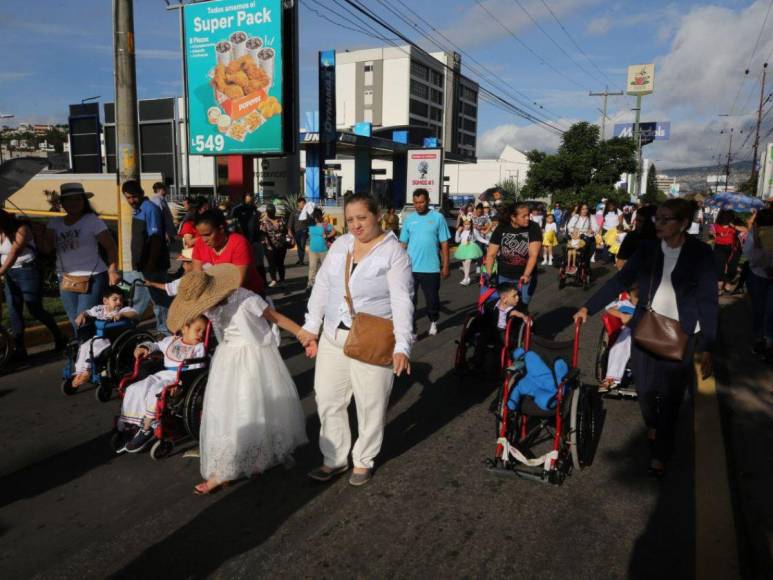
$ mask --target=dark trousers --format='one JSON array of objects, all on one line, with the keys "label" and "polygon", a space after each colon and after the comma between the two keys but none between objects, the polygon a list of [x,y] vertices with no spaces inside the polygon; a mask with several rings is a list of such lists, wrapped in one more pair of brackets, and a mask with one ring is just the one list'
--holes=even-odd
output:
[{"label": "dark trousers", "polygon": [[305,249],[306,243],[308,239],[308,229],[303,229],[295,232],[294,234],[296,245],[298,258],[298,262],[302,263],[305,258]]},{"label": "dark trousers", "polygon": [[440,273],[417,273],[413,272],[414,286],[414,305],[416,305],[419,288],[422,289],[427,306],[428,312],[428,316],[431,322],[437,322],[439,319],[439,309],[440,305],[439,292],[440,284],[441,280]]},{"label": "dark trousers", "polygon": [[679,410],[688,386],[692,386],[694,375],[693,358],[695,339],[689,340],[684,359],[678,362],[669,361],[655,357],[632,343],[631,364],[641,412],[647,429],[656,429],[656,438],[653,451],[653,458],[667,462],[673,452]]},{"label": "dark trousers", "polygon": [[285,278],[285,260],[287,249],[285,248],[266,248],[266,257],[268,262],[269,272],[272,279],[278,282],[284,282]]},{"label": "dark trousers", "polygon": [[35,266],[12,268],[6,272],[4,292],[12,334],[15,340],[17,350],[22,352],[25,350],[24,341],[25,324],[23,314],[23,308],[26,303],[29,313],[47,327],[56,341],[63,341],[64,337],[55,321],[54,317],[44,309],[42,302],[41,275]]}]

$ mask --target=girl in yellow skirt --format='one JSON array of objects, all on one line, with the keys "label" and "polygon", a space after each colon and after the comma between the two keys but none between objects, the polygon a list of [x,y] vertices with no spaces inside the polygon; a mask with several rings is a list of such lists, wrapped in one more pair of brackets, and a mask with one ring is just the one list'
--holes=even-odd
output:
[{"label": "girl in yellow skirt", "polygon": [[557,225],[555,222],[554,216],[550,213],[548,213],[543,237],[543,256],[542,265],[553,265],[553,247],[558,244],[557,233]]}]

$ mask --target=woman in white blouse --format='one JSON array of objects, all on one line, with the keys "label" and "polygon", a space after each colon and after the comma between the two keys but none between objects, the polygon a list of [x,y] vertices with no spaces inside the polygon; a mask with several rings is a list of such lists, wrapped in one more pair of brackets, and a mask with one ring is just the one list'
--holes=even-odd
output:
[{"label": "woman in white blouse", "polygon": [[[410,372],[410,351],[415,338],[412,331],[413,311],[413,282],[410,259],[394,234],[381,230],[378,204],[368,194],[354,194],[346,198],[344,208],[348,233],[340,237],[332,246],[318,274],[309,300],[305,323],[298,337],[304,344],[317,337],[321,329],[315,373],[315,394],[321,426],[320,448],[324,458],[323,465],[308,474],[315,480],[327,481],[348,470],[348,456],[351,449],[353,468],[349,481],[351,485],[363,485],[371,479],[375,458],[381,449],[388,401],[395,376]],[[352,322],[345,300],[345,286],[344,279],[348,253],[352,255],[352,264],[349,285],[355,311],[391,319],[394,327],[395,346],[392,366],[380,366],[364,363],[346,356],[342,350]],[[351,448],[351,436],[347,408],[353,395],[357,409],[358,439]]]}]

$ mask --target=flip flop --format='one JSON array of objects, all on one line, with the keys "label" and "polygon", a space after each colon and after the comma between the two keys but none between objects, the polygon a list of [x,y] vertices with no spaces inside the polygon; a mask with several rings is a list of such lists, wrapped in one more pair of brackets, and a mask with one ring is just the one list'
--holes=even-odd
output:
[{"label": "flip flop", "polygon": [[209,495],[217,492],[228,487],[230,482],[222,482],[219,484],[210,487],[208,482],[205,481],[199,484],[194,487],[194,494],[199,495]]}]

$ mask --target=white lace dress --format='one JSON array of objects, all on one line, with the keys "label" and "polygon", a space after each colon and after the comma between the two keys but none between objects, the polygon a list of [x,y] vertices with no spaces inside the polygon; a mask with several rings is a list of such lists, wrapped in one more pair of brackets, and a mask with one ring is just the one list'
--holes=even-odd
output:
[{"label": "white lace dress", "polygon": [[204,479],[216,478],[222,482],[259,473],[284,461],[299,446],[307,442],[304,415],[295,384],[278,350],[275,334],[262,314],[269,305],[260,296],[241,287],[228,298],[227,302],[206,312],[212,324],[218,340],[218,346],[214,354],[205,393],[200,439],[201,463],[201,474]]}]

